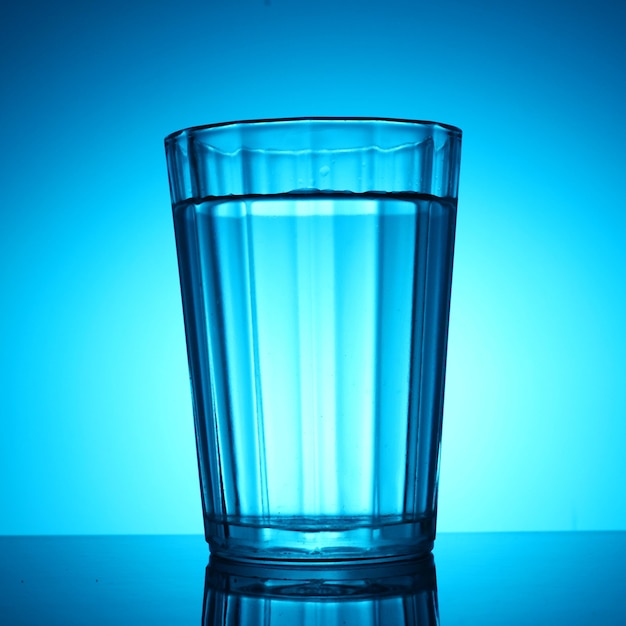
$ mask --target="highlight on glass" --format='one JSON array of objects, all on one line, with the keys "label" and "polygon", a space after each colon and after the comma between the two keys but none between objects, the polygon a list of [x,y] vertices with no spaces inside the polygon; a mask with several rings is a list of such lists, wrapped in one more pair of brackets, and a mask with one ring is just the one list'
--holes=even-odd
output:
[{"label": "highlight on glass", "polygon": [[300,118],[224,123],[186,129],[168,136],[165,142],[172,201],[193,401],[205,534],[212,554],[241,561],[298,561],[394,560],[428,554],[435,540],[438,472],[461,141],[461,130],[441,123],[391,119],[339,118]]}]

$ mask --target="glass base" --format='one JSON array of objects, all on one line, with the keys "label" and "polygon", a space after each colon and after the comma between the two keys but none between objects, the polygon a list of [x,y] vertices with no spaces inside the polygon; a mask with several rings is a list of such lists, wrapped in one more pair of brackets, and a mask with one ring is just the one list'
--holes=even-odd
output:
[{"label": "glass base", "polygon": [[408,521],[391,518],[348,518],[325,520],[311,518],[292,518],[263,522],[259,520],[241,518],[219,521],[205,518],[205,534],[212,555],[229,560],[258,563],[265,562],[321,563],[328,562],[373,562],[378,563],[419,558],[429,554],[433,548],[435,532],[434,517]]}]

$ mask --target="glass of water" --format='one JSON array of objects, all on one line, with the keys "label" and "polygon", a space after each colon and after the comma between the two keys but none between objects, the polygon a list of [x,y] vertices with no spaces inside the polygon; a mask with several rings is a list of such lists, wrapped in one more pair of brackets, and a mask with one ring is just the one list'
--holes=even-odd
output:
[{"label": "glass of water", "polygon": [[212,555],[242,561],[298,561],[396,560],[428,554],[434,543],[447,339],[461,141],[461,130],[441,123],[391,119],[335,118],[301,118],[222,123],[182,130],[165,138],[192,389],[205,533]]}]

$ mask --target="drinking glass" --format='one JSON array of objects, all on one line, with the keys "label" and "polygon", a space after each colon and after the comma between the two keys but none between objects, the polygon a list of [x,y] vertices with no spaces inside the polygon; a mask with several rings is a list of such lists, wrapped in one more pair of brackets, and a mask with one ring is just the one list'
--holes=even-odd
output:
[{"label": "drinking glass", "polygon": [[296,561],[394,560],[428,554],[435,539],[438,474],[461,139],[461,130],[441,123],[391,119],[337,118],[300,118],[223,123],[186,129],[168,136],[165,142],[172,201],[191,382],[205,533],[212,555],[243,561],[275,560]]}]

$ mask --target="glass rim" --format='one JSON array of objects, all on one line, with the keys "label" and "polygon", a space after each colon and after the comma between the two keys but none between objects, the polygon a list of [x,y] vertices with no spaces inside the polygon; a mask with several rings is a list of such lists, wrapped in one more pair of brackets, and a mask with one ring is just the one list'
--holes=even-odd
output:
[{"label": "glass rim", "polygon": [[227,121],[187,127],[171,133],[164,138],[166,143],[173,141],[184,134],[190,135],[218,128],[244,126],[251,126],[259,124],[274,124],[300,122],[356,122],[389,123],[411,126],[438,127],[453,135],[462,136],[462,131],[459,127],[449,124],[428,120],[421,120],[404,118],[382,117],[360,117],[350,116],[346,117],[332,116],[305,116],[301,117],[264,118]]}]

